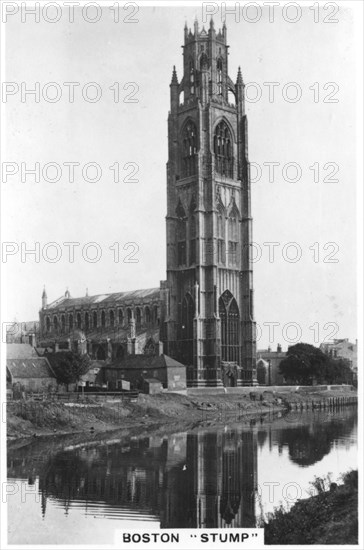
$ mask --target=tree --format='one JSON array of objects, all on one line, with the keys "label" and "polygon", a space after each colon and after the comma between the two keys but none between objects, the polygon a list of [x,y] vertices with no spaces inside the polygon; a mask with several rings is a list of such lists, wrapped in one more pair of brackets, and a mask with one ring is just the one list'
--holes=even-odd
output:
[{"label": "tree", "polygon": [[87,372],[90,367],[90,357],[86,354],[82,355],[69,351],[61,351],[59,352],[47,354],[47,357],[55,374],[58,383],[64,384],[77,383],[81,376]]},{"label": "tree", "polygon": [[353,372],[350,366],[350,360],[343,358],[330,358],[329,365],[326,376],[327,382],[331,384],[352,384],[354,376]]},{"label": "tree", "polygon": [[309,344],[303,343],[299,343],[288,348],[287,355],[281,362],[279,366],[280,372],[288,382],[306,385],[312,385],[314,380],[320,383],[324,381],[329,367],[330,358],[319,349]]},{"label": "tree", "polygon": [[342,358],[333,358],[323,352],[318,348],[309,344],[300,343],[288,348],[287,355],[281,362],[279,366],[280,373],[282,374],[287,382],[295,383],[305,385],[311,385],[314,380],[320,384],[340,384],[344,383],[349,384],[353,384],[353,373],[351,369],[349,360]]}]

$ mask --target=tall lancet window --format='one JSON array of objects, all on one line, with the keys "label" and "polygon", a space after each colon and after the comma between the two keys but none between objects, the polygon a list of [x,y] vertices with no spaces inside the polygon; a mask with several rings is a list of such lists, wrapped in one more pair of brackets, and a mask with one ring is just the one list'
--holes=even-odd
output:
[{"label": "tall lancet window", "polygon": [[237,303],[230,291],[226,290],[219,299],[219,314],[221,321],[221,360],[231,362],[239,362],[239,333],[240,317]]},{"label": "tall lancet window", "polygon": [[228,249],[229,259],[229,264],[232,266],[237,266],[238,264],[238,221],[233,212],[230,218],[229,216],[228,225],[228,240],[229,240],[228,244],[229,250]]},{"label": "tall lancet window", "polygon": [[186,220],[187,220],[185,211],[182,204],[180,199],[176,209],[177,221],[176,227],[177,235],[177,265],[180,266],[186,265],[186,245],[187,233]]},{"label": "tall lancet window", "polygon": [[222,79],[222,61],[223,60],[219,59],[217,61],[217,84],[218,94],[221,95],[222,95],[223,90]]},{"label": "tall lancet window", "polygon": [[232,143],[231,133],[226,123],[223,119],[215,128],[214,141],[215,169],[217,173],[230,178],[233,178],[233,166]]},{"label": "tall lancet window", "polygon": [[192,96],[195,92],[195,73],[193,61],[192,60],[190,61],[189,72],[190,91],[190,92]]},{"label": "tall lancet window", "polygon": [[182,177],[187,177],[196,174],[197,144],[197,133],[195,124],[190,120],[185,126],[182,137]]}]

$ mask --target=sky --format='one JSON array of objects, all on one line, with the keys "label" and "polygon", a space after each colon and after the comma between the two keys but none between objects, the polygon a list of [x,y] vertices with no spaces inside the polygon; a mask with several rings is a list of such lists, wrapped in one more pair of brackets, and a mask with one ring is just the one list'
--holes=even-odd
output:
[{"label": "sky", "polygon": [[[5,118],[2,191],[2,221],[3,321],[36,321],[45,284],[49,303],[64,294],[67,287],[73,297],[126,290],[157,287],[166,276],[165,214],[166,204],[167,120],[169,105],[169,87],[173,65],[182,79],[182,48],[185,22],[192,28],[195,16],[202,25],[203,12],[198,5],[187,7],[139,7],[137,11],[120,10],[120,22],[114,22],[115,13],[105,6],[98,23],[87,22],[78,8],[72,24],[65,9],[58,23],[48,23],[41,14],[38,24],[32,16],[21,22],[20,14],[10,15],[5,27],[5,81],[9,83]],[[337,15],[302,8],[302,18],[296,23],[289,22],[296,14],[276,9],[273,22],[269,22],[268,8],[262,8],[262,18],[253,24],[254,12],[225,15],[229,46],[229,72],[234,83],[240,65],[246,86],[253,215],[255,317],[258,324],[258,349],[281,344],[283,349],[299,340],[315,344],[335,338],[357,338],[356,253],[356,197],[357,193],[356,150],[355,29],[353,11],[341,7]],[[30,174],[21,175],[22,167],[32,169],[37,161],[40,167],[40,182]],[[39,103],[29,93],[22,102],[21,90],[32,89],[39,83]],[[221,27],[223,15],[216,6],[215,27]],[[78,163],[72,183],[67,163]],[[115,164],[120,163],[120,182],[114,182]],[[69,82],[75,82],[73,103],[69,101]],[[270,181],[268,163],[278,163]],[[24,252],[39,246],[39,257]],[[4,161],[8,170],[18,170],[4,178]],[[72,262],[70,243],[76,243]],[[58,163],[58,172],[46,163]],[[325,17],[339,22],[324,23]],[[89,164],[95,162],[100,174]],[[97,91],[102,97],[93,102]],[[118,88],[120,101],[114,100]],[[138,22],[124,22],[125,17]],[[85,14],[91,19],[96,12]],[[51,101],[58,92],[58,101]]]}]

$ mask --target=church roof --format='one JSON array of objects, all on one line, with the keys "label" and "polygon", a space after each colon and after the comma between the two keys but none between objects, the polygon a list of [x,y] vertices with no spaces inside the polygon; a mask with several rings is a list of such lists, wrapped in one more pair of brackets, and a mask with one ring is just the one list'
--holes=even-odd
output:
[{"label": "church roof", "polygon": [[146,300],[159,299],[160,288],[151,288],[149,289],[145,289],[128,291],[116,293],[93,295],[95,296],[87,296],[76,298],[68,298],[64,296],[56,300],[47,306],[46,310],[54,310],[60,308],[87,307],[100,304],[106,306],[113,305],[118,303],[122,304],[129,301],[134,302]]},{"label": "church roof", "polygon": [[129,355],[124,358],[120,363],[115,362],[115,363],[104,365],[104,368],[111,369],[133,369],[137,368],[150,369],[166,368],[179,367],[185,368],[185,365],[179,362],[164,354],[157,356],[152,355],[150,356],[142,354],[135,355]]},{"label": "church roof", "polygon": [[12,379],[17,378],[55,378],[55,376],[46,357],[37,357],[36,358],[26,359],[8,359],[6,365],[11,375]]},{"label": "church roof", "polygon": [[37,358],[38,355],[35,349],[30,344],[22,343],[8,343],[6,347],[6,351],[7,359],[20,359]]}]

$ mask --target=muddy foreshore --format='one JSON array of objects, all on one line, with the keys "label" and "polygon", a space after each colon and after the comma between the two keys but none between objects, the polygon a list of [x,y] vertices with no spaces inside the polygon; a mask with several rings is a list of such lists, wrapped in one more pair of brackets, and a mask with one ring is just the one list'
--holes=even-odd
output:
[{"label": "muddy foreshore", "polygon": [[[137,436],[157,431],[168,433],[188,430],[200,425],[216,425],[236,422],[249,424],[269,415],[280,416],[288,411],[292,399],[297,403],[307,401],[307,392],[267,392],[262,388],[254,391],[255,397],[249,392],[238,394],[206,394],[198,396],[187,396],[178,394],[164,393],[151,396],[142,394],[135,400],[127,400],[113,399],[100,401],[91,397],[79,402],[43,401],[39,402],[27,401],[16,401],[7,403],[7,429],[8,449],[26,445],[35,438],[67,439],[79,441],[92,439],[96,441],[118,432],[119,436],[133,435]],[[324,398],[336,396],[356,395],[356,392],[315,392],[313,387],[310,399],[318,403]]]}]

